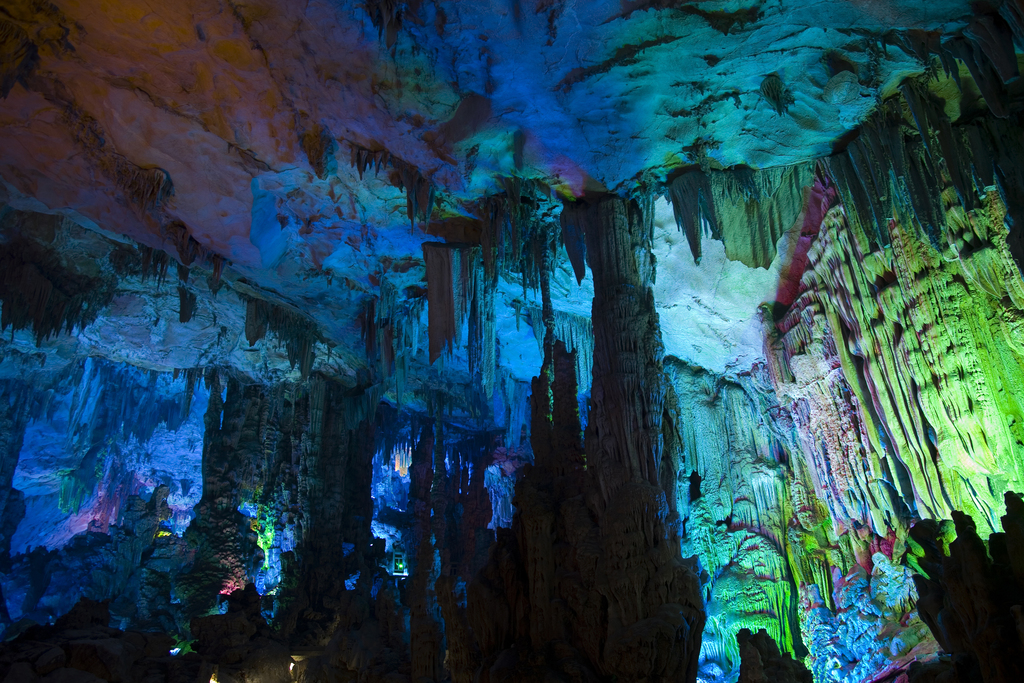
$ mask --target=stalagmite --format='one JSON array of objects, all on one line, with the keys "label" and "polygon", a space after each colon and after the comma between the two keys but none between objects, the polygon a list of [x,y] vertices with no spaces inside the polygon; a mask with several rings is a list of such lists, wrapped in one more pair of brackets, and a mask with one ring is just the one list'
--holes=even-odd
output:
[{"label": "stalagmite", "polygon": [[[21,382],[7,380],[0,384],[0,549],[2,560],[0,566],[0,571],[9,571],[11,538],[25,513],[24,494],[20,491],[11,487],[24,441],[24,433],[28,418],[29,387]],[[5,622],[10,620],[6,600],[0,599],[0,616]]]},{"label": "stalagmite", "polygon": [[413,680],[437,681],[440,675],[442,663],[439,656],[442,634],[431,607],[434,580],[434,546],[432,542],[430,489],[434,478],[432,460],[443,462],[436,451],[437,441],[433,426],[428,423],[423,426],[413,453],[412,480],[410,495],[414,503],[415,530],[413,536],[415,545],[408,600],[410,611],[410,656]]}]

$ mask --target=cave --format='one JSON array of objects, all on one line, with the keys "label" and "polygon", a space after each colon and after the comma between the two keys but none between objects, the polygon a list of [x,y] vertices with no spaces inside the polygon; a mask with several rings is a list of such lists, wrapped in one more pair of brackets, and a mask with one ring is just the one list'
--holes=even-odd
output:
[{"label": "cave", "polygon": [[1024,0],[479,0],[184,0],[180,2],[6,0],[0,7],[0,683],[1020,683],[1024,676]]}]

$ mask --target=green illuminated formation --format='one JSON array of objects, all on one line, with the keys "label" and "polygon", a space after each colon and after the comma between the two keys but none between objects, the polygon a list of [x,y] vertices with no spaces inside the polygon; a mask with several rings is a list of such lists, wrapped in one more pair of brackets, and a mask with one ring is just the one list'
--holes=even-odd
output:
[{"label": "green illuminated formation", "polygon": [[274,544],[275,536],[275,515],[273,510],[268,508],[266,505],[261,504],[257,506],[258,511],[258,515],[256,519],[257,529],[257,544],[264,554],[264,559],[263,568],[265,569],[270,565],[269,553]]},{"label": "green illuminated formation", "polygon": [[757,404],[767,388],[750,378],[742,385],[672,360],[666,363],[667,376],[674,389],[678,407],[677,468],[680,473],[676,499],[684,526],[683,555],[696,554],[707,576],[703,578],[708,617],[701,651],[707,669],[715,665],[727,672],[740,665],[736,635],[741,629],[764,630],[787,651],[803,655],[805,651],[797,633],[795,585],[787,557],[789,541],[787,534],[789,502],[785,466],[779,462],[786,448],[771,424],[760,418],[768,406]]},{"label": "green illuminated formation", "polygon": [[[818,680],[858,681],[882,671],[901,672],[912,660],[932,657],[940,649],[916,611],[917,592],[910,579],[922,551],[907,534],[916,519],[948,519],[955,509],[970,515],[983,538],[1000,529],[1004,493],[1024,488],[1024,283],[1007,238],[1020,204],[1011,182],[1013,150],[1021,145],[1021,130],[976,110],[964,123],[946,118],[957,91],[948,76],[910,82],[882,104],[856,140],[795,182],[797,190],[761,189],[762,198],[803,192],[803,213],[787,215],[806,246],[789,242],[789,250],[806,248],[806,266],[784,273],[777,304],[763,306],[766,364],[727,378],[683,363],[666,363],[677,401],[677,502],[684,521],[684,552],[696,553],[704,570],[708,617],[702,651],[702,672],[711,677],[739,666],[738,631],[763,629],[786,652],[805,655]],[[702,220],[736,257],[750,247],[731,246],[727,226],[736,224],[721,189],[750,183],[748,175],[692,172],[674,183],[671,196],[681,229]],[[770,243],[782,232],[751,214]]]},{"label": "green illuminated formation", "polygon": [[[866,237],[850,230],[840,207],[830,211],[811,255],[814,270],[804,277],[809,291],[798,305],[814,310],[811,325],[827,323],[837,358],[857,404],[866,459],[864,469],[844,472],[856,460],[851,457],[831,480],[832,493],[820,489],[842,523],[858,523],[883,536],[895,529],[900,505],[922,517],[948,517],[951,509],[965,509],[988,531],[996,529],[1002,493],[1020,482],[1022,394],[1006,390],[1024,379],[1019,333],[1024,294],[1017,271],[1006,249],[1001,207],[992,191],[985,208],[968,217],[956,206],[948,210],[950,246],[940,252],[907,225],[891,222],[892,247],[866,253]],[[871,481],[886,480],[899,497],[890,502],[870,493]],[[801,323],[790,329],[784,343],[792,344],[804,330]],[[792,373],[802,372],[806,362],[789,360]],[[956,251],[956,241],[970,247],[968,256]]]}]

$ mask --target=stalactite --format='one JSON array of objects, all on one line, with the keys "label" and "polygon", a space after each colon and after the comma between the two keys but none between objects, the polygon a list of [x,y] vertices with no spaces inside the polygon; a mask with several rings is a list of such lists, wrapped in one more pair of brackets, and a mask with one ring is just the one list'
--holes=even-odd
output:
[{"label": "stalactite", "polygon": [[454,321],[454,336],[451,342],[451,348],[463,346],[464,342],[463,333],[463,324],[466,320],[469,300],[471,296],[468,275],[468,259],[464,249],[455,248],[451,250],[451,281]]},{"label": "stalactite", "polygon": [[0,99],[6,99],[11,90],[18,81],[26,77],[35,68],[39,60],[37,47],[23,28],[14,23],[7,21],[0,21],[0,83]]},{"label": "stalactite", "polygon": [[385,149],[373,151],[351,143],[351,164],[358,172],[361,180],[367,168],[373,168],[376,175],[382,169],[393,168],[396,174],[393,179],[397,187],[405,191],[407,198],[407,215],[413,230],[417,221],[430,222],[435,204],[436,188],[434,184],[425,178],[417,168],[393,155]]},{"label": "stalactite", "polygon": [[[593,362],[593,350],[594,346],[593,327],[590,317],[555,309],[552,312],[552,327],[555,339],[564,342],[567,350],[575,353],[577,386],[582,394],[590,390]],[[544,329],[542,309],[532,306],[529,309],[531,325],[535,331]],[[537,338],[541,353],[543,354],[543,332]]]},{"label": "stalactite", "polygon": [[585,224],[586,208],[583,204],[569,203],[564,205],[560,218],[560,223],[562,234],[562,240],[578,283],[582,283],[586,273],[586,247]]},{"label": "stalactite", "polygon": [[779,76],[773,73],[764,78],[759,89],[761,96],[776,113],[777,115],[782,116],[788,114],[788,107],[794,103],[794,98]]},{"label": "stalactite", "polygon": [[149,277],[154,276],[157,280],[158,285],[162,284],[166,278],[166,274],[170,263],[170,258],[168,254],[161,250],[156,250],[150,247],[140,245],[142,279],[144,283]]},{"label": "stalactite", "polygon": [[[424,302],[422,297],[400,299],[398,289],[386,278],[381,278],[379,300],[370,308],[368,303],[360,320],[364,327],[364,340],[367,344],[368,358],[374,357],[379,358],[386,376],[394,373],[396,398],[400,406],[403,401],[410,365],[418,349],[418,336],[422,309]],[[376,329],[372,336],[376,339],[375,345],[365,327],[368,323]]]},{"label": "stalactite", "polygon": [[164,232],[172,242],[177,250],[178,256],[182,264],[187,267],[192,265],[198,258],[205,256],[205,250],[200,244],[191,234],[187,226],[183,223],[179,221],[174,221],[164,226]]},{"label": "stalactite", "polygon": [[481,233],[481,260],[479,312],[480,328],[480,364],[482,381],[486,397],[492,396],[499,379],[497,375],[497,332],[496,292],[501,261],[503,254],[503,225],[506,220],[505,202],[493,197],[482,204],[483,226]]},{"label": "stalactite", "polygon": [[331,168],[336,145],[335,140],[328,127],[319,124],[315,124],[300,135],[300,143],[309,163],[317,177],[321,180],[325,180]]},{"label": "stalactite", "polygon": [[191,292],[183,285],[178,285],[179,305],[179,322],[183,324],[187,323],[191,320],[195,310],[197,298],[195,294]]},{"label": "stalactite", "polygon": [[[810,650],[809,664],[821,678],[838,667],[852,680],[906,674],[912,661],[930,656],[936,648],[916,610],[927,620],[934,595],[917,602],[901,559],[911,519],[947,517],[962,508],[983,537],[999,530],[999,498],[1021,482],[1018,424],[1006,417],[1020,412],[1018,396],[1001,388],[1019,383],[1024,352],[1014,331],[1023,303],[1016,211],[1024,197],[1024,179],[1015,167],[1023,145],[1018,124],[982,114],[959,123],[948,120],[936,90],[925,81],[908,81],[897,96],[884,102],[844,150],[823,161],[817,172],[807,215],[821,215],[802,276],[774,317],[766,311],[768,373],[799,442],[790,489],[794,521],[788,532],[790,563],[800,591],[803,634]],[[942,53],[947,70],[958,68],[950,49],[961,55],[968,38],[940,45],[936,35],[907,37],[918,54]],[[901,636],[888,643],[882,634],[898,630]]]},{"label": "stalactite", "polygon": [[500,465],[496,464],[486,468],[485,477],[485,485],[489,493],[493,516],[489,527],[493,529],[504,528],[509,528],[512,522],[513,512],[512,500],[514,495],[514,489],[516,480],[515,476],[505,474]]},{"label": "stalactite", "polygon": [[452,249],[445,244],[428,242],[423,244],[423,251],[427,277],[429,352],[429,362],[433,363],[446,348],[453,349],[456,332],[456,316],[452,277]]},{"label": "stalactite", "polygon": [[813,164],[799,164],[790,167],[756,170],[741,167],[723,171],[709,171],[691,170],[674,179],[667,188],[667,196],[672,203],[677,225],[686,234],[695,262],[700,263],[702,237],[706,236],[723,241],[727,257],[753,267],[768,268],[776,256],[776,244],[781,236],[795,225],[803,207],[804,191],[813,182]]},{"label": "stalactite", "polygon": [[499,272],[521,281],[525,299],[527,290],[539,288],[542,256],[543,252],[554,236],[549,226],[550,218],[537,210],[542,202],[550,201],[541,184],[533,180],[503,177],[502,181],[505,188],[505,196],[499,200],[503,203],[503,210],[496,212],[489,220],[491,229],[497,230],[497,268]]},{"label": "stalactite", "polygon": [[245,336],[251,347],[255,346],[270,330],[285,346],[289,361],[293,369],[298,365],[302,378],[308,377],[312,369],[315,358],[315,345],[323,339],[316,324],[299,314],[261,299],[247,297],[240,295],[246,302]]},{"label": "stalactite", "polygon": [[[89,274],[54,251],[30,238],[17,236],[17,228],[12,225],[11,237],[4,241],[0,250],[0,299],[2,306],[0,317],[0,330],[32,328],[38,346],[44,341],[63,332],[69,334],[90,324],[112,299],[116,288],[116,282],[113,278]],[[21,215],[11,214],[5,220],[15,224],[21,219]]]},{"label": "stalactite", "polygon": [[487,306],[493,307],[493,287],[488,293],[483,281],[479,248],[465,244],[427,242],[422,245],[427,275],[427,293],[429,348],[429,360],[432,364],[447,348],[449,353],[464,345],[463,330],[468,322],[470,374],[479,380],[482,386],[488,386],[488,376],[493,377],[493,350],[485,351],[485,334],[493,334],[493,325],[488,331],[481,322],[489,316],[493,319],[493,313]]},{"label": "stalactite", "polygon": [[520,447],[520,441],[527,421],[530,395],[530,387],[529,383],[516,378],[509,372],[503,370],[502,391],[508,410],[505,435],[505,447],[509,449],[516,449]]},{"label": "stalactite", "polygon": [[726,171],[714,171],[709,173],[714,210],[727,258],[741,262],[752,268],[769,268],[776,257],[776,245],[783,234],[791,230],[801,216],[805,201],[805,191],[814,184],[814,164],[797,164],[788,167],[753,170],[740,168]]},{"label": "stalactite", "polygon": [[[1019,267],[1024,263],[1024,176],[1016,161],[1024,151],[1024,138],[1018,125],[991,118],[977,120],[968,124],[954,126],[943,113],[942,103],[919,84],[910,81],[900,88],[927,154],[926,159],[911,153],[912,145],[908,145],[908,155],[915,164],[924,168],[917,173],[924,181],[915,181],[912,198],[915,216],[924,215],[936,223],[937,234],[930,233],[935,244],[942,240],[945,221],[942,211],[941,186],[937,180],[942,172],[934,166],[944,161],[944,168],[964,210],[972,211],[981,206],[989,188],[995,184],[1005,206],[1010,225],[1006,241]],[[927,213],[919,208],[926,201],[936,208]],[[899,186],[893,189],[899,197]]]},{"label": "stalactite", "polygon": [[474,373],[479,375],[484,394],[488,398],[492,397],[497,380],[497,340],[496,331],[497,325],[496,302],[496,281],[488,277],[481,258],[475,269],[475,295],[472,320],[476,322],[471,333],[472,349],[476,351],[470,355]]},{"label": "stalactite", "polygon": [[104,160],[109,167],[109,172],[130,200],[143,212],[159,208],[166,199],[173,195],[173,184],[168,172],[159,168],[143,168],[134,164],[118,154],[114,154]]},{"label": "stalactite", "polygon": [[[1017,232],[1012,208],[1018,180],[1013,174],[997,194],[1000,160],[1021,144],[1020,132],[993,118],[980,117],[968,124],[954,125],[946,119],[940,103],[919,83],[907,83],[902,87],[903,109],[897,97],[886,102],[847,150],[825,162],[844,205],[829,211],[811,251],[803,291],[778,325],[785,358],[803,360],[813,339],[825,343],[812,353],[823,355],[833,389],[794,410],[803,434],[818,432],[816,425],[847,423],[867,457],[845,453],[852,440],[823,451],[805,441],[815,487],[839,524],[867,524],[882,537],[902,524],[899,520],[908,510],[920,516],[946,516],[952,506],[967,508],[982,529],[995,527],[992,480],[971,473],[1000,471],[1012,481],[1021,477],[1011,444],[1019,439],[1001,416],[1017,411],[1015,399],[993,390],[989,377],[1016,377],[1021,349],[1001,319],[1024,304],[1019,274],[1010,257]],[[881,476],[892,486],[879,494],[870,483]],[[958,353],[949,355],[939,351],[951,342]],[[959,387],[971,384],[970,399]]]},{"label": "stalactite", "polygon": [[377,28],[380,39],[385,42],[388,49],[394,49],[397,39],[397,33],[401,26],[402,12],[398,0],[366,0],[365,7],[373,25]]},{"label": "stalactite", "polygon": [[699,264],[702,257],[701,241],[706,232],[716,239],[720,239],[720,232],[712,196],[711,187],[706,174],[701,171],[689,171],[676,178],[668,187],[668,199],[672,203],[677,225],[686,235],[695,263]]},{"label": "stalactite", "polygon": [[207,280],[208,286],[211,293],[215,296],[223,284],[222,279],[222,273],[225,260],[220,254],[213,254],[210,260],[212,265],[211,273]]}]

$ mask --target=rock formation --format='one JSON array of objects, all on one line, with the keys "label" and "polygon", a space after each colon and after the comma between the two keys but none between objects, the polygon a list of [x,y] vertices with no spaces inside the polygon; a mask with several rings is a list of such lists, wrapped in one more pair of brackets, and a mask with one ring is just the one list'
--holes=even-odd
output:
[{"label": "rock formation", "polygon": [[789,655],[780,653],[777,645],[763,629],[754,634],[745,628],[736,635],[741,657],[739,683],[811,683],[813,679],[809,671]]},{"label": "rock formation", "polygon": [[1019,523],[1024,477],[1024,79],[1024,5],[1018,0],[863,3],[560,0],[281,2],[192,0],[155,9],[136,3],[8,0],[0,14],[0,680],[237,680],[386,683],[537,681],[1011,681],[1021,677]]},{"label": "rock formation", "polygon": [[953,512],[954,541],[947,536],[949,524],[941,525],[929,520],[916,524],[911,530],[913,563],[920,573],[914,575],[922,616],[943,650],[950,656],[933,663],[913,666],[910,670],[910,681],[1012,681],[1021,677],[1024,658],[1024,640],[1021,636],[1021,604],[1024,600],[1024,504],[1019,494],[1006,493],[1006,514],[1002,518],[1004,532],[992,533],[987,544],[978,536],[973,519],[958,511]]},{"label": "rock formation", "polygon": [[675,516],[658,481],[663,451],[664,383],[656,334],[657,322],[650,286],[654,268],[644,244],[650,233],[638,204],[611,197],[597,201],[574,215],[586,237],[588,261],[595,279],[594,319],[603,321],[595,331],[593,384],[589,422],[583,442],[576,407],[575,360],[547,328],[543,373],[533,381],[531,444],[535,460],[516,487],[516,510],[511,531],[501,530],[485,567],[469,587],[468,618],[481,659],[476,675],[494,681],[560,679],[695,680],[703,611],[697,578],[681,557],[674,526]]}]

